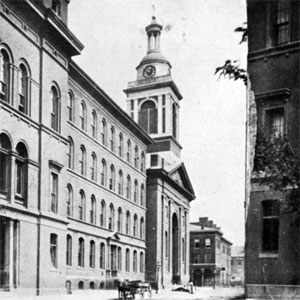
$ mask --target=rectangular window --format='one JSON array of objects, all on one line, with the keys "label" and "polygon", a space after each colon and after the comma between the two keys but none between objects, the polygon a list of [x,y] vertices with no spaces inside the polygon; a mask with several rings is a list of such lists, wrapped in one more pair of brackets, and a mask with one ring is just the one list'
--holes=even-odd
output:
[{"label": "rectangular window", "polygon": [[289,1],[279,1],[277,4],[275,20],[275,41],[276,45],[278,45],[286,43],[290,41],[290,12]]},{"label": "rectangular window", "polygon": [[211,239],[209,238],[207,239],[205,239],[205,248],[211,248]]},{"label": "rectangular window", "polygon": [[50,211],[54,213],[57,213],[58,199],[58,175],[55,173],[51,172],[50,178],[51,178],[50,186],[51,190],[50,201]]},{"label": "rectangular window", "polygon": [[196,249],[200,248],[200,240],[199,239],[195,239],[194,242],[194,248]]},{"label": "rectangular window", "polygon": [[55,234],[51,234],[50,237],[50,254],[52,265],[53,267],[57,268],[57,235]]},{"label": "rectangular window", "polygon": [[266,200],[262,202],[262,251],[267,252],[277,252],[278,250],[279,232],[279,218],[280,204],[278,200]]},{"label": "rectangular window", "polygon": [[269,138],[279,138],[284,136],[284,108],[280,107],[282,108],[278,108],[266,110],[265,118],[266,126],[266,131]]}]

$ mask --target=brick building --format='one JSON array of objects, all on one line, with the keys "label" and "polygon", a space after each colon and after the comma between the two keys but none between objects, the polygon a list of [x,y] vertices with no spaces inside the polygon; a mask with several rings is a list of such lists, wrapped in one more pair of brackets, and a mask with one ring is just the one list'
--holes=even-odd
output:
[{"label": "brick building", "polygon": [[43,294],[62,291],[68,288],[102,288],[113,284],[115,280],[122,278],[143,280],[145,276],[146,226],[146,156],[147,146],[154,141],[86,74],[72,60],[72,56],[80,54],[83,46],[67,27],[68,8],[69,0],[26,0],[20,1],[0,0],[0,288],[12,292]]},{"label": "brick building", "polygon": [[162,54],[160,50],[160,39],[162,27],[153,16],[151,24],[146,27],[148,47],[147,54],[136,68],[137,72],[136,81],[128,83],[128,87],[125,91],[127,98],[127,112],[155,141],[147,148],[147,211],[146,216],[147,222],[146,231],[147,239],[146,244],[147,248],[146,257],[146,281],[156,281],[161,285],[176,283],[187,283],[189,279],[189,216],[190,202],[195,198],[193,189],[183,162],[179,156],[182,148],[179,142],[179,109],[182,96],[171,76],[171,64]]},{"label": "brick building", "polygon": [[[291,0],[279,1],[269,1],[247,0],[249,56],[248,57],[248,70],[257,107],[258,127],[262,128],[267,139],[273,140],[286,135],[296,154],[299,154],[299,126],[300,122],[299,107],[299,90],[300,80],[299,76],[300,40],[299,20],[300,2]],[[291,188],[287,187],[284,191],[280,190],[274,190],[271,185],[261,185],[261,179],[257,176],[252,176],[250,202],[247,210],[246,229],[246,246],[245,250],[246,266],[246,296],[250,298],[299,299],[300,285],[300,275],[299,271],[300,263],[299,216],[285,210],[284,205],[287,195],[291,193]]]},{"label": "brick building", "polygon": [[231,247],[232,243],[225,238],[220,228],[217,226],[205,216],[204,218],[199,218],[199,222],[194,222],[190,223],[190,278],[195,286],[225,286],[229,285],[231,270]]}]

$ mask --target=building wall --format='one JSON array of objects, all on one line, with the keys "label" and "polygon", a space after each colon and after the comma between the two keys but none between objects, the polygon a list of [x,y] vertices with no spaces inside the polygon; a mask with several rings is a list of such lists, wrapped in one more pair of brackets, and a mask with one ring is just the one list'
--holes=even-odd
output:
[{"label": "building wall", "polygon": [[[5,270],[0,272],[0,287],[14,292],[43,294],[66,291],[66,281],[70,282],[72,288],[79,288],[79,282],[83,281],[83,288],[95,288],[113,286],[116,280],[125,279],[145,279],[146,180],[145,163],[141,171],[141,157],[151,139],[129,120],[117,105],[104,104],[103,96],[108,102],[112,101],[98,88],[91,88],[95,85],[85,74],[71,73],[70,63],[72,52],[66,41],[65,49],[61,49],[61,36],[55,28],[44,35],[39,30],[42,21],[25,3],[19,6],[9,1],[0,1],[0,50],[5,49],[10,55],[11,81],[10,102],[0,100],[0,134],[5,134],[10,140],[12,152],[9,156],[9,168],[7,186],[7,193],[0,193],[0,230],[6,234],[0,241],[0,246],[5,248],[5,256],[1,257]],[[20,141],[24,143],[28,152],[26,184],[26,194],[24,203],[15,197],[16,183],[16,146]],[[18,110],[19,101],[18,78],[19,66],[21,62],[28,66],[29,77],[28,81],[29,109],[27,115]],[[58,89],[60,116],[58,130],[52,129],[51,122],[52,102],[50,93],[52,85]],[[114,164],[116,181],[114,192],[109,187],[109,178],[105,187],[100,182],[100,162],[104,158],[107,164],[107,177],[109,177],[110,165]],[[52,211],[51,200],[51,175],[52,171],[58,175],[57,211]],[[87,111],[86,132],[80,129],[79,107],[81,100],[85,101]],[[84,220],[78,220],[79,191],[84,190],[86,203]],[[108,142],[107,146],[103,146],[100,141],[100,133],[101,121],[104,116],[107,122]],[[83,143],[86,150],[86,175],[81,175],[79,167],[80,147]],[[121,266],[111,266],[111,247],[121,248]],[[93,109],[98,113],[98,133],[96,138],[92,138],[91,125],[91,115]],[[78,267],[78,238],[84,238],[84,267]],[[67,216],[68,184],[73,187],[73,215]],[[72,262],[70,266],[66,265],[67,235],[72,236]],[[68,121],[69,90],[73,93],[75,103],[73,121]],[[68,162],[69,144],[68,137],[72,137],[74,144],[74,168],[70,167]],[[100,209],[102,198],[106,203],[106,224],[100,227]],[[109,134],[112,124],[115,129],[115,152],[109,151]],[[108,229],[108,214],[110,203],[114,205],[114,228]],[[96,218],[92,225],[90,218],[91,200],[92,194],[96,200]],[[91,180],[92,151],[97,155],[96,179]],[[90,266],[90,241],[95,241],[95,267]],[[103,241],[105,245],[105,266],[100,268],[100,245]],[[118,156],[118,142],[121,131],[123,135],[124,148],[123,157]],[[121,169],[123,173],[123,195],[118,194],[118,173]],[[126,178],[129,174],[131,178],[131,198],[126,197]],[[126,147],[128,138],[131,140],[131,162],[126,161]],[[118,234],[118,208],[122,208],[123,224]],[[126,211],[130,212],[130,230],[127,235],[125,228]],[[126,248],[130,250],[130,259],[129,270],[125,270]],[[133,254],[135,250],[137,254],[137,271],[133,270]],[[135,145],[138,147],[139,162],[134,166]],[[134,215],[137,215],[136,236],[133,237]],[[63,7],[61,18],[66,22],[67,7]],[[134,183],[136,179],[138,183],[136,202],[134,198]],[[56,247],[51,246],[51,234],[56,236]],[[55,247],[56,267],[50,254]],[[144,219],[144,232],[140,232],[141,219]],[[141,187],[142,183],[145,189],[141,204]]]},{"label": "building wall", "polygon": [[[146,280],[153,281],[158,281],[159,285],[170,285],[174,280],[173,261],[175,253],[172,253],[172,249],[176,246],[173,243],[173,223],[172,218],[176,216],[178,223],[178,247],[176,247],[178,251],[178,275],[182,284],[186,284],[189,279],[188,267],[189,257],[188,249],[189,249],[188,227],[189,205],[187,200],[183,198],[178,191],[172,187],[165,181],[152,175],[148,175],[147,182],[147,239],[146,244],[147,248],[146,259]],[[154,257],[156,257],[156,265],[154,262]]]},{"label": "building wall", "polygon": [[[288,139],[297,154],[299,147],[299,34],[299,1],[285,1],[288,6],[288,35],[286,41],[278,43],[276,28],[276,7],[280,1],[258,1],[247,0],[249,48],[248,61],[248,70],[257,105],[258,126],[267,131],[267,114],[269,109],[281,108],[283,112],[283,133]],[[283,203],[286,195],[267,186],[260,185],[259,180],[253,180],[251,188],[250,204],[247,212],[246,229],[245,267],[246,295],[250,298],[263,298],[270,294],[277,299],[293,299],[294,296],[291,285],[299,285],[299,228],[294,215],[285,211]],[[267,251],[263,249],[263,211],[262,206],[264,200],[279,200],[281,204],[279,212],[278,249]],[[291,295],[288,294],[291,289]]]},{"label": "building wall", "polygon": [[190,240],[190,277],[195,286],[209,286],[222,285],[224,286],[229,284],[231,269],[230,260],[231,262],[231,243],[223,237],[223,234],[218,227],[206,218],[200,218],[198,223],[191,223]]}]

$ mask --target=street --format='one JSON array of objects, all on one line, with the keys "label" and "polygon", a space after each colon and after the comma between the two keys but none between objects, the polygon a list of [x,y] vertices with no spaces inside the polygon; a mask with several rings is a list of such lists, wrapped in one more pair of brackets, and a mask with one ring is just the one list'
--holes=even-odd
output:
[{"label": "street", "polygon": [[[209,287],[196,288],[193,294],[185,292],[178,292],[172,291],[172,287],[169,287],[162,290],[159,290],[157,294],[153,290],[151,299],[158,300],[190,300],[194,299],[201,300],[214,300],[221,299],[223,300],[244,299],[244,290],[239,287],[229,287],[225,288],[221,287],[218,287],[214,289]],[[1,300],[17,299],[28,300],[80,300],[84,299],[93,300],[118,300],[118,294],[117,290],[75,290],[69,295],[65,294],[53,295],[31,296],[18,296],[5,292],[1,292],[0,296]],[[137,294],[136,299],[137,300],[141,299]],[[145,300],[150,298],[145,295]]]}]

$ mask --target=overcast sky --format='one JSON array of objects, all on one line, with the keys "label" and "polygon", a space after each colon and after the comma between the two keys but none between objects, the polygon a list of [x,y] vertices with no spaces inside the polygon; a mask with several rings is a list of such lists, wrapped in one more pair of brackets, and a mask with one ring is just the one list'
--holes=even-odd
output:
[{"label": "overcast sky", "polygon": [[123,92],[128,82],[136,79],[136,67],[146,53],[146,36],[144,28],[150,23],[154,4],[157,21],[165,27],[161,39],[161,51],[172,64],[172,77],[183,95],[180,111],[180,142],[183,147],[182,158],[187,169],[196,194],[196,199],[191,204],[190,221],[197,221],[199,217],[208,217],[221,227],[225,237],[232,241],[236,246],[244,243],[244,177],[245,109],[246,97],[243,83],[220,79],[213,74],[216,67],[223,64],[226,59],[239,59],[241,67],[246,67],[246,56],[247,46],[239,43],[241,37],[239,33],[233,33],[234,29],[246,21],[246,0],[89,0],[71,0],[69,8],[69,27],[85,46],[82,54],[74,59],[124,110],[126,97]]}]

